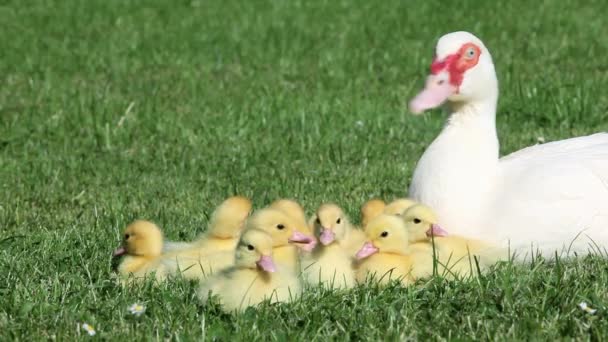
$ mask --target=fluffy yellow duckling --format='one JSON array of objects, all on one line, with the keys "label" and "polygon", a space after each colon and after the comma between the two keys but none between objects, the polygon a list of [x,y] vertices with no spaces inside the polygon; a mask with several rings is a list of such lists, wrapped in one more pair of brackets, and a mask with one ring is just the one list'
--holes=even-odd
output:
[{"label": "fluffy yellow duckling", "polygon": [[360,210],[361,214],[361,224],[364,228],[373,218],[383,213],[386,206],[386,204],[383,200],[377,199],[371,199],[363,204]]},{"label": "fluffy yellow duckling", "polygon": [[137,220],[127,226],[124,232],[123,243],[121,247],[114,251],[113,256],[116,257],[126,255],[118,267],[118,272],[124,282],[130,275],[134,276],[133,280],[140,280],[149,274],[153,274],[157,280],[165,279],[170,271],[164,263],[161,257],[163,242],[163,236],[161,231],[158,226],[151,222],[142,220]]},{"label": "fluffy yellow duckling", "polygon": [[217,295],[225,311],[241,311],[250,306],[256,305],[263,301],[268,299],[272,302],[287,302],[299,295],[301,291],[301,287],[295,273],[277,268],[273,260],[273,238],[267,233],[257,229],[248,229],[242,235],[236,249],[235,265],[213,276],[200,286],[198,296],[203,302],[207,302],[210,295]]},{"label": "fluffy yellow duckling", "polygon": [[316,240],[314,237],[301,232],[297,228],[299,225],[298,221],[281,210],[272,208],[265,208],[254,213],[247,221],[246,226],[246,230],[253,229],[258,229],[266,232],[271,236],[273,243],[273,253],[279,267],[284,266],[288,269],[294,269],[299,270],[299,249],[303,249],[309,251],[315,246]]},{"label": "fluffy yellow duckling", "polygon": [[313,217],[313,224],[315,235],[321,243],[308,255],[303,256],[303,265],[302,269],[307,282],[313,285],[321,284],[329,288],[349,288],[355,286],[355,274],[353,266],[353,255],[366,239],[362,231],[352,226],[342,209],[335,204],[329,203],[321,205]]},{"label": "fluffy yellow duckling", "polygon": [[384,213],[386,214],[397,215],[402,215],[407,209],[416,204],[416,202],[415,201],[408,198],[398,198],[389,203],[384,209]]},{"label": "fluffy yellow duckling", "polygon": [[449,235],[448,232],[438,225],[437,217],[431,208],[425,205],[417,204],[408,209],[402,216],[406,228],[410,236],[409,240],[411,249],[432,251],[434,242],[435,253],[438,261],[447,274],[443,275],[454,275],[458,274],[464,276],[474,274],[476,270],[476,263],[472,256],[479,258],[479,265],[482,269],[486,268],[502,259],[507,259],[508,255],[507,251],[484,241],[459,236]]},{"label": "fluffy yellow duckling", "polygon": [[401,218],[395,215],[381,214],[369,222],[365,229],[368,240],[355,255],[358,262],[356,276],[357,282],[364,282],[370,276],[381,284],[387,284],[390,280],[399,279],[403,285],[411,285],[417,278],[428,275],[419,273],[416,264],[423,264],[425,271],[428,264],[432,265],[432,254],[426,253],[417,254],[408,252],[409,237],[404,222]]},{"label": "fluffy yellow duckling", "polygon": [[200,238],[189,244],[168,250],[163,254],[163,258],[175,262],[182,276],[189,279],[196,279],[203,278],[215,272],[233,265],[234,261],[234,252],[240,235],[252,207],[251,201],[247,198],[240,196],[233,196],[221,203],[214,211],[211,217],[208,231],[202,234]]},{"label": "fluffy yellow duckling", "polygon": [[272,203],[269,207],[280,210],[292,217],[297,223],[297,227],[298,231],[308,235],[312,235],[313,233],[308,224],[306,219],[306,215],[303,207],[297,202],[293,200],[289,199],[279,199]]}]

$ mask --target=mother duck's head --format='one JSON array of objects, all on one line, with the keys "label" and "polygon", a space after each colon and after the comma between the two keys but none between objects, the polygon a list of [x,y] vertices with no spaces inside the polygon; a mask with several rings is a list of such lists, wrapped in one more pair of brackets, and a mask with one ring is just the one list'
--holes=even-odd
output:
[{"label": "mother duck's head", "polygon": [[498,83],[491,55],[481,40],[469,32],[460,31],[447,34],[441,37],[436,45],[435,56],[430,67],[430,74],[427,79],[425,87],[410,103],[410,110],[416,114],[421,113],[426,110],[438,107],[447,101],[453,104],[458,103],[464,104],[477,102],[496,101],[498,94]]}]

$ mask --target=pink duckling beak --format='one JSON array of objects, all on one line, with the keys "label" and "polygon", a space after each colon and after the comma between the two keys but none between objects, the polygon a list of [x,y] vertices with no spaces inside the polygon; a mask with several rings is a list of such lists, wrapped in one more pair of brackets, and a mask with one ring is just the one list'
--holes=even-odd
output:
[{"label": "pink duckling beak", "polygon": [[441,105],[452,95],[456,93],[458,89],[449,82],[449,76],[444,72],[434,75],[430,75],[427,79],[425,87],[409,104],[410,111],[415,114],[419,114],[429,109],[435,108]]},{"label": "pink duckling beak", "polygon": [[123,255],[127,253],[126,247],[122,246],[118,248],[113,252],[113,257],[118,257]]},{"label": "pink duckling beak", "polygon": [[305,251],[309,252],[313,250],[317,243],[316,239],[312,237],[300,232],[296,230],[291,236],[288,240],[290,244],[291,243],[295,243],[298,244],[298,247]]},{"label": "pink duckling beak", "polygon": [[276,271],[276,267],[274,262],[271,256],[266,255],[262,255],[258,261],[256,263],[258,267],[267,272],[272,273]]},{"label": "pink duckling beak", "polygon": [[430,229],[426,231],[427,238],[428,237],[433,237],[431,236],[439,237],[443,237],[448,236],[448,232],[442,228],[437,224],[432,224]]},{"label": "pink duckling beak", "polygon": [[372,242],[367,241],[357,253],[356,256],[357,260],[361,260],[366,258],[378,252],[379,250],[372,243]]},{"label": "pink duckling beak", "polygon": [[325,246],[329,245],[330,244],[335,241],[335,234],[331,229],[323,228],[322,227],[321,232],[321,233],[319,237],[320,242]]}]

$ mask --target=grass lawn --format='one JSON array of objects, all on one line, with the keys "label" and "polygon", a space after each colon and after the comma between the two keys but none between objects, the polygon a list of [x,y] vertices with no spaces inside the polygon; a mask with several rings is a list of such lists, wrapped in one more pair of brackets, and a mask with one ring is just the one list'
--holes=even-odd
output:
[{"label": "grass lawn", "polygon": [[[490,1],[384,1],[88,0],[6,0],[0,4],[0,341],[89,338],[77,325],[85,321],[97,329],[96,337],[109,340],[146,339],[293,340],[512,339],[608,339],[608,262],[594,256],[566,262],[503,265],[476,281],[454,282],[432,279],[410,288],[361,287],[347,292],[308,291],[300,301],[287,305],[263,306],[238,316],[222,314],[217,305],[201,306],[195,296],[196,284],[177,280],[156,287],[149,283],[129,289],[121,288],[112,276],[111,252],[119,243],[123,227],[136,217],[157,221],[171,240],[189,240],[205,229],[211,210],[224,198],[237,193],[252,197],[258,209],[281,197],[297,198],[310,212],[323,201],[337,201],[358,222],[358,206],[375,195],[388,199],[405,195],[417,159],[439,131],[446,116],[438,110],[418,118],[407,113],[405,104],[423,84],[438,36],[461,28],[479,35],[493,54],[502,91],[497,119],[502,154],[536,143],[538,136],[550,140],[608,130],[608,37],[606,0]],[[135,302],[146,304],[147,312],[138,318],[129,315],[126,307]],[[588,315],[576,306],[584,300],[599,311]]]}]

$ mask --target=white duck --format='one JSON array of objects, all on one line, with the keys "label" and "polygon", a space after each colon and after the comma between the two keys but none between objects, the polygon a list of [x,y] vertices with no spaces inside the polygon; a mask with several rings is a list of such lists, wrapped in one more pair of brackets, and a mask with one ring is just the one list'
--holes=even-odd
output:
[{"label": "white duck", "polygon": [[491,55],[479,38],[467,32],[453,32],[445,35],[439,39],[425,88],[410,103],[410,110],[415,114],[437,107],[447,101],[451,114],[441,133],[427,149],[419,161],[410,186],[409,194],[413,199],[431,206],[439,214],[439,220],[451,233],[490,240],[506,245],[521,258],[539,251],[547,257],[574,253],[584,254],[599,247],[604,253],[608,247],[608,134],[602,133],[529,147],[499,159],[499,146],[495,123],[498,94],[498,83]]}]

